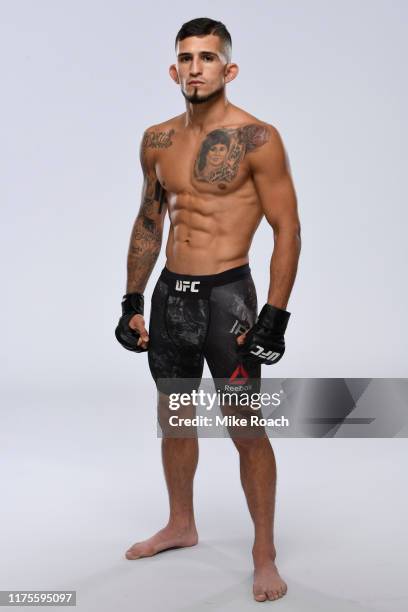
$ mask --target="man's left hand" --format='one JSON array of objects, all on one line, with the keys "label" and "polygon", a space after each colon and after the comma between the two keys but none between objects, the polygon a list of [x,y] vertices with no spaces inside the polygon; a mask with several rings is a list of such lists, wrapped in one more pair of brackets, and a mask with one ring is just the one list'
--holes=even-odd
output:
[{"label": "man's left hand", "polygon": [[290,313],[284,310],[269,304],[265,304],[252,328],[237,338],[238,348],[238,353],[244,362],[261,363],[268,365],[278,362],[282,357],[285,351],[285,346],[284,335],[290,315]]}]

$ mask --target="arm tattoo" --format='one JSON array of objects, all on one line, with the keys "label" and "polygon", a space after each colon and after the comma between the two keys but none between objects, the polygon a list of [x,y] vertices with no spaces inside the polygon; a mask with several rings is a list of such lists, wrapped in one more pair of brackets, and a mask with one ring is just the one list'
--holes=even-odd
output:
[{"label": "arm tattoo", "polygon": [[[156,178],[154,174],[147,174],[145,178],[144,192],[141,206],[133,227],[129,247],[127,263],[127,293],[138,292],[143,292],[158,257],[161,248],[163,223],[162,206],[165,201],[165,192]],[[159,209],[157,209],[157,203],[159,203]]]},{"label": "arm tattoo", "polygon": [[240,128],[232,129],[224,128],[213,130],[207,135],[202,143],[194,168],[194,176],[197,180],[210,183],[218,183],[221,188],[220,181],[231,182],[237,174],[240,165],[246,154],[260,147],[269,140],[269,132],[267,128],[261,125],[255,124],[249,124]]},{"label": "arm tattoo", "polygon": [[154,199],[159,203],[159,207],[158,211],[160,215],[162,210],[163,204],[166,200],[166,196],[165,191],[161,185],[159,181],[156,181],[155,188],[155,194]]}]

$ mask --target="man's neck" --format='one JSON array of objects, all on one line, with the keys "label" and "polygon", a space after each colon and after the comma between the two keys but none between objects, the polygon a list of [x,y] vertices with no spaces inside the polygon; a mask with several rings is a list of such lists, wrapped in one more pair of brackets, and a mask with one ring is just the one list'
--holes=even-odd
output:
[{"label": "man's neck", "polygon": [[231,105],[224,94],[219,98],[210,100],[200,104],[193,104],[187,101],[186,102],[185,127],[195,132],[202,132],[207,131],[207,127],[217,124],[222,124],[227,114],[227,110]]}]

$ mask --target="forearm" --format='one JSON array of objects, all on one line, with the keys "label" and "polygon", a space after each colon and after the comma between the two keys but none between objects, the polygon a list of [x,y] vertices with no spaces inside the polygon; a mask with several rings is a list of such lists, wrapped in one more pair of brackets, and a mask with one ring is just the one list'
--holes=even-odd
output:
[{"label": "forearm", "polygon": [[132,231],[127,260],[127,287],[126,292],[131,293],[136,292],[143,293],[154,266],[159,255],[162,241],[162,227],[152,219],[143,214],[139,214],[135,221]]},{"label": "forearm", "polygon": [[301,238],[299,229],[283,229],[274,231],[275,240],[273,253],[270,264],[270,282],[267,301],[270,304],[282,309],[286,309],[296,276],[301,247]]}]

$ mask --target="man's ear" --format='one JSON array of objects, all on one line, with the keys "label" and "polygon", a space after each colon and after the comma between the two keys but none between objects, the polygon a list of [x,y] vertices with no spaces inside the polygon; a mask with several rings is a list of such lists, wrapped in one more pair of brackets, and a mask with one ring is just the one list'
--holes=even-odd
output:
[{"label": "man's ear", "polygon": [[234,63],[230,63],[225,66],[224,77],[225,83],[227,83],[235,79],[237,76],[239,72],[239,66]]},{"label": "man's ear", "polygon": [[178,75],[178,72],[176,67],[175,64],[172,64],[169,68],[169,73],[171,78],[178,84],[180,83]]}]

